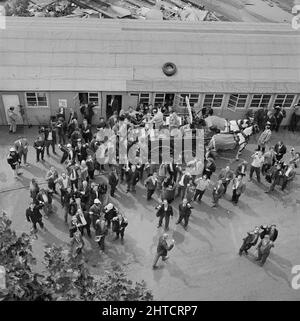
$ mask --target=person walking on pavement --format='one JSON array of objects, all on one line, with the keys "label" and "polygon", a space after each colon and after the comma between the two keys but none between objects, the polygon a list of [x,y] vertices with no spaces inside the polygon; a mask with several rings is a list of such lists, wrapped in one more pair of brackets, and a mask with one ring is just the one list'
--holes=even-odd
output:
[{"label": "person walking on pavement", "polygon": [[224,194],[226,194],[227,188],[233,178],[234,175],[232,169],[231,171],[230,166],[226,166],[225,168],[221,169],[221,170],[218,177],[219,180],[222,180],[222,183],[224,187]]},{"label": "person walking on pavement", "polygon": [[45,142],[42,137],[43,136],[38,136],[38,137],[35,141],[33,145],[33,146],[36,150],[36,162],[39,162],[41,156],[41,159],[44,163],[44,156],[45,146]]},{"label": "person walking on pavement", "polygon": [[111,197],[115,197],[115,193],[119,180],[116,169],[117,168],[113,167],[111,172],[110,172],[108,176],[108,180],[110,187],[110,195]]},{"label": "person walking on pavement", "polygon": [[203,176],[195,180],[196,185],[196,189],[194,197],[194,201],[198,200],[198,202],[201,202],[203,196],[206,190],[210,183],[210,181],[205,174]]},{"label": "person walking on pavement", "polygon": [[179,203],[179,217],[177,222],[176,223],[176,224],[180,224],[183,219],[184,221],[184,227],[186,230],[189,220],[189,218],[191,214],[191,209],[193,208],[188,202],[186,198],[185,197],[180,205]]},{"label": "person walking on pavement", "polygon": [[169,228],[169,224],[170,216],[173,217],[173,209],[166,199],[164,199],[161,205],[160,205],[156,207],[157,211],[156,216],[160,218],[159,219],[158,228],[162,226],[163,219],[165,219],[165,230],[167,231]]},{"label": "person walking on pavement", "polygon": [[29,208],[26,209],[26,217],[28,222],[32,223],[32,228],[34,233],[38,232],[37,231],[37,225],[38,223],[42,230],[44,230],[44,224],[42,220],[42,214],[40,213],[40,209],[42,208],[44,204],[42,203],[41,203],[38,205],[37,205],[33,202],[31,202]]},{"label": "person walking on pavement", "polygon": [[105,238],[108,232],[108,230],[107,225],[105,220],[102,215],[100,218],[96,220],[95,227],[96,227],[95,232],[95,236],[96,234],[95,240],[98,244],[100,249],[100,253],[104,253],[105,249]]},{"label": "person walking on pavement", "polygon": [[112,231],[116,233],[116,235],[115,240],[119,239],[119,234],[121,237],[121,243],[123,243],[124,237],[125,228],[128,226],[128,221],[126,217],[119,212],[117,216],[112,219]]},{"label": "person walking on pavement", "polygon": [[139,180],[139,173],[136,169],[136,166],[134,165],[132,165],[130,169],[128,166],[126,173],[126,177],[127,187],[126,193],[130,192],[131,191],[135,193],[136,192],[135,188],[137,183]]},{"label": "person walking on pavement", "polygon": [[261,182],[260,177],[260,173],[262,165],[264,161],[264,158],[261,151],[258,151],[251,156],[253,160],[250,167],[249,181],[252,181],[252,177],[254,172],[256,173],[256,175],[258,183],[260,183]]},{"label": "person walking on pavement", "polygon": [[270,240],[270,236],[267,234],[260,242],[257,247],[258,252],[258,256],[256,260],[256,262],[257,260],[262,267],[265,263],[270,253],[272,247],[274,247],[274,243]]},{"label": "person walking on pavement", "polygon": [[218,206],[219,199],[224,195],[224,187],[222,181],[223,180],[218,180],[218,181],[214,188],[213,189],[212,198],[213,196],[213,202],[212,207],[215,208]]},{"label": "person walking on pavement", "polygon": [[240,175],[239,176],[233,179],[232,187],[233,193],[232,192],[232,197],[231,201],[235,204],[237,204],[239,199],[241,195],[242,194],[244,193],[246,189],[246,185],[243,181],[243,177],[244,176]]},{"label": "person walking on pavement", "polygon": [[15,148],[13,146],[11,149],[10,147],[9,155],[7,157],[7,161],[8,163],[11,167],[14,172],[14,177],[17,178],[19,174],[20,175],[23,173],[18,172],[18,171],[21,162],[19,154],[17,153]]},{"label": "person walking on pavement", "polygon": [[169,236],[166,233],[161,236],[160,236],[157,248],[157,253],[156,253],[152,267],[154,269],[158,268],[157,267],[157,263],[160,257],[162,257],[162,260],[165,261],[169,258],[167,254],[173,248],[175,244],[175,240],[174,239],[172,240],[170,245],[168,245],[167,240]]},{"label": "person walking on pavement", "polygon": [[28,142],[27,140],[24,136],[20,136],[14,143],[14,148],[15,146],[16,151],[19,155],[20,159],[21,162],[23,157],[24,166],[29,166],[29,164],[27,162],[28,144]]},{"label": "person walking on pavement", "polygon": [[235,176],[238,177],[236,176],[242,175],[243,177],[246,176],[247,171],[248,163],[247,161],[243,161],[243,162],[239,164],[235,172]]},{"label": "person walking on pavement", "polygon": [[145,180],[144,184],[147,190],[147,200],[151,200],[152,196],[154,193],[157,187],[158,178],[157,177],[157,173],[155,172]]},{"label": "person walking on pavement", "polygon": [[243,239],[243,243],[240,249],[239,248],[239,253],[240,257],[244,252],[247,256],[248,255],[248,251],[251,247],[256,245],[259,239],[259,233],[260,229],[259,227],[255,227],[255,228],[253,231],[247,232],[247,236]]}]

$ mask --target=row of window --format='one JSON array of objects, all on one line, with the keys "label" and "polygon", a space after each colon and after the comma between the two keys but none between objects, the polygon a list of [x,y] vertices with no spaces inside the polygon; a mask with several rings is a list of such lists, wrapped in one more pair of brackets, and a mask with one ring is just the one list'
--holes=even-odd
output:
[{"label": "row of window", "polygon": [[[186,102],[185,98],[188,97],[191,105],[199,103],[200,98],[200,94],[190,93],[175,94],[171,93],[154,93],[153,100],[151,101],[151,93],[137,93],[132,95],[137,96],[140,103],[147,104],[153,103],[154,106],[162,106],[166,104],[170,106],[176,105],[186,107]],[[245,108],[248,104],[250,108],[267,108],[273,95],[269,94],[255,94],[251,95],[247,94],[230,94],[227,106],[228,109],[234,110],[237,108]],[[48,103],[47,94],[42,92],[27,92],[26,97],[27,107],[48,107]],[[205,94],[204,97],[202,106],[209,108],[221,108],[226,94]],[[276,94],[273,102],[273,106],[281,105],[285,108],[289,108],[293,105],[296,95],[290,94]],[[79,97],[80,103],[94,103],[99,106],[99,94],[96,92],[91,92],[87,93],[79,93]],[[298,102],[300,102],[300,98]]]}]

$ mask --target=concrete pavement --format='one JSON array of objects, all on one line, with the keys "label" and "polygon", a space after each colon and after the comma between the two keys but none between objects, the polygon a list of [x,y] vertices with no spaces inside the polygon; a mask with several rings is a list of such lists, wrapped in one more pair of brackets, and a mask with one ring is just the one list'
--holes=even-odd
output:
[{"label": "concrete pavement", "polygon": [[[263,185],[247,181],[247,190],[236,207],[229,203],[231,187],[229,187],[226,197],[220,201],[220,207],[215,210],[211,208],[211,191],[207,191],[203,198],[202,204],[195,204],[187,231],[180,225],[175,225],[178,214],[178,201],[174,202],[175,217],[171,220],[169,233],[176,241],[175,247],[170,253],[170,258],[166,263],[160,262],[157,271],[151,268],[156,249],[158,238],[164,231],[156,228],[157,222],[154,207],[158,204],[155,200],[147,202],[144,188],[139,182],[136,195],[125,193],[125,186],[121,185],[113,202],[122,209],[128,218],[129,224],[125,232],[125,241],[123,246],[119,241],[113,241],[113,235],[106,237],[107,253],[101,256],[94,241],[86,238],[86,249],[92,273],[101,274],[103,270],[109,270],[111,262],[117,261],[122,265],[130,277],[138,282],[144,279],[152,290],[156,300],[300,300],[300,291],[291,289],[292,265],[300,265],[300,181],[298,175],[286,193],[277,191],[272,194],[264,194],[268,184],[263,180]],[[29,200],[29,183],[32,177],[37,177],[40,183],[44,182],[47,169],[53,164],[58,170],[63,169],[59,163],[60,156],[45,157],[46,162],[35,164],[35,151],[30,146],[29,157],[30,167],[22,169],[23,173],[20,179],[14,179],[6,158],[9,148],[18,135],[7,134],[7,128],[1,127],[0,132],[0,208],[4,209],[11,215],[15,229],[19,232],[29,232],[30,224],[26,222],[25,213]],[[237,253],[242,239],[247,231],[257,225],[275,223],[279,230],[279,236],[269,258],[264,267],[260,267],[255,263],[252,250],[248,257],[239,257]],[[45,222],[48,232],[39,232],[39,239],[34,241],[34,254],[40,259],[43,255],[43,245],[51,243],[67,245],[69,241],[68,228],[64,223],[62,211],[57,197],[54,201],[56,213]],[[294,134],[283,130],[278,134],[274,134],[271,141],[283,140],[289,148],[293,146],[300,150],[300,132]],[[223,153],[217,162],[217,172],[229,162],[234,170],[237,164],[232,153]],[[241,157],[248,160],[256,146],[254,137]],[[37,133],[37,127],[23,129],[32,146],[33,139]]]}]

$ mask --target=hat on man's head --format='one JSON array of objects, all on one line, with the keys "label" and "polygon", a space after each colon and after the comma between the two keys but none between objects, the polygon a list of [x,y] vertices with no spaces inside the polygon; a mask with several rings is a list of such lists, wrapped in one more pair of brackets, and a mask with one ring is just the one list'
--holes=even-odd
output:
[{"label": "hat on man's head", "polygon": [[108,211],[113,209],[113,207],[114,207],[112,203],[108,203],[110,204],[107,204],[106,208]]},{"label": "hat on man's head", "polygon": [[67,145],[67,148],[73,147],[72,146],[69,142]]},{"label": "hat on man's head", "polygon": [[15,152],[17,150],[13,147],[11,147],[9,151],[11,152]]},{"label": "hat on man's head", "polygon": [[94,201],[94,204],[101,204],[100,200],[96,198]]}]

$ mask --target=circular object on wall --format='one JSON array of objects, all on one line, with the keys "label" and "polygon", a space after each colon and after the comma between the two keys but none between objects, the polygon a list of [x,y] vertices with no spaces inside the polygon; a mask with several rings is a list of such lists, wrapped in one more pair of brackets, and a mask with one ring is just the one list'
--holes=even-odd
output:
[{"label": "circular object on wall", "polygon": [[171,62],[168,62],[164,64],[162,68],[163,71],[166,76],[171,76],[175,74],[177,70],[177,68],[175,64]]}]

